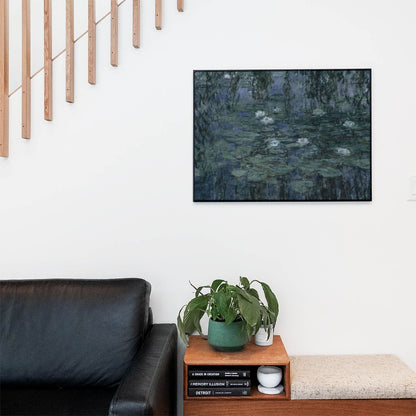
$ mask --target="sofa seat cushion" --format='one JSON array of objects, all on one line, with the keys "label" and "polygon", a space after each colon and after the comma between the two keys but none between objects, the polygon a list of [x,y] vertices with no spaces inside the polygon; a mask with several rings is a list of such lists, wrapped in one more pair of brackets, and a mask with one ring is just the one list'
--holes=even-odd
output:
[{"label": "sofa seat cushion", "polygon": [[352,399],[409,399],[416,398],[416,374],[399,359],[393,355],[336,355],[332,356],[290,356],[291,382],[291,398],[295,400]]},{"label": "sofa seat cushion", "polygon": [[17,388],[8,387],[1,389],[1,405],[0,414],[4,416],[107,416],[112,398],[117,388],[100,388],[96,387],[74,388],[60,388],[43,386],[36,388],[23,387]]}]

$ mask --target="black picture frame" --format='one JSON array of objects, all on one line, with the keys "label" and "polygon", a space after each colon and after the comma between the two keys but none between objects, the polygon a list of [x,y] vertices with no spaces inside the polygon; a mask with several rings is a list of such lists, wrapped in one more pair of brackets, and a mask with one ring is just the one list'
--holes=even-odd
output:
[{"label": "black picture frame", "polygon": [[266,70],[193,70],[193,202],[363,202],[372,200],[372,70],[368,68],[360,69],[300,69]]}]

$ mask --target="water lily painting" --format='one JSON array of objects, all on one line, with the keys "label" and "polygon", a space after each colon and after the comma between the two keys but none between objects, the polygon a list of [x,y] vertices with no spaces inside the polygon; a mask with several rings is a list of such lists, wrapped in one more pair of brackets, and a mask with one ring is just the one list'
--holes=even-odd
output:
[{"label": "water lily painting", "polygon": [[194,71],[194,201],[371,201],[371,70],[366,69],[350,70],[298,70]]}]

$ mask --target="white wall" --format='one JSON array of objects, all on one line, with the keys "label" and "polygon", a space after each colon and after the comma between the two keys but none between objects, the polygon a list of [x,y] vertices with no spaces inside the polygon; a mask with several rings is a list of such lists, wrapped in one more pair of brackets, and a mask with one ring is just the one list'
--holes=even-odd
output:
[{"label": "white wall", "polygon": [[[120,6],[120,66],[116,69],[109,66],[109,18],[98,26],[97,86],[87,84],[87,38],[76,43],[76,104],[65,103],[64,55],[54,63],[54,122],[43,121],[43,73],[33,79],[33,138],[29,141],[20,138],[20,91],[11,97],[10,158],[0,160],[0,278],[141,276],[153,284],[152,303],[156,321],[174,322],[179,308],[193,295],[188,280],[198,285],[219,277],[235,281],[240,274],[269,282],[278,295],[281,307],[278,329],[290,354],[371,353],[395,353],[416,371],[416,203],[408,201],[408,177],[416,174],[416,126],[414,122],[416,58],[414,52],[416,3],[412,0],[384,1],[376,0],[295,0],[287,1],[265,0],[186,0],[185,14],[176,13],[175,2],[164,2],[163,31],[154,30],[153,1],[142,0],[142,47],[138,50],[131,47],[131,0]],[[194,69],[218,69],[353,68],[373,68],[373,203],[192,203],[192,78]],[[11,4],[12,90],[20,78],[19,7]],[[54,1],[56,30],[55,53],[64,47],[63,14]],[[37,8],[35,45],[41,51],[41,2],[35,0],[32,12]],[[86,28],[86,4],[77,0],[75,14],[84,24],[76,26],[79,34]],[[42,65],[41,55],[33,63],[34,71]],[[109,7],[100,3],[101,16]]]}]

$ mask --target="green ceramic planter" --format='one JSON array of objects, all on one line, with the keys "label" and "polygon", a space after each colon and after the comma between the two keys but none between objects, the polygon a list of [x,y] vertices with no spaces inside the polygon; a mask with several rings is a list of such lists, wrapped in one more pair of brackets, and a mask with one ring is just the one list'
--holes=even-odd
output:
[{"label": "green ceramic planter", "polygon": [[216,350],[224,352],[230,352],[242,350],[248,341],[248,337],[242,321],[232,323],[227,325],[223,322],[214,321],[210,319],[209,321],[208,334],[208,343]]}]

